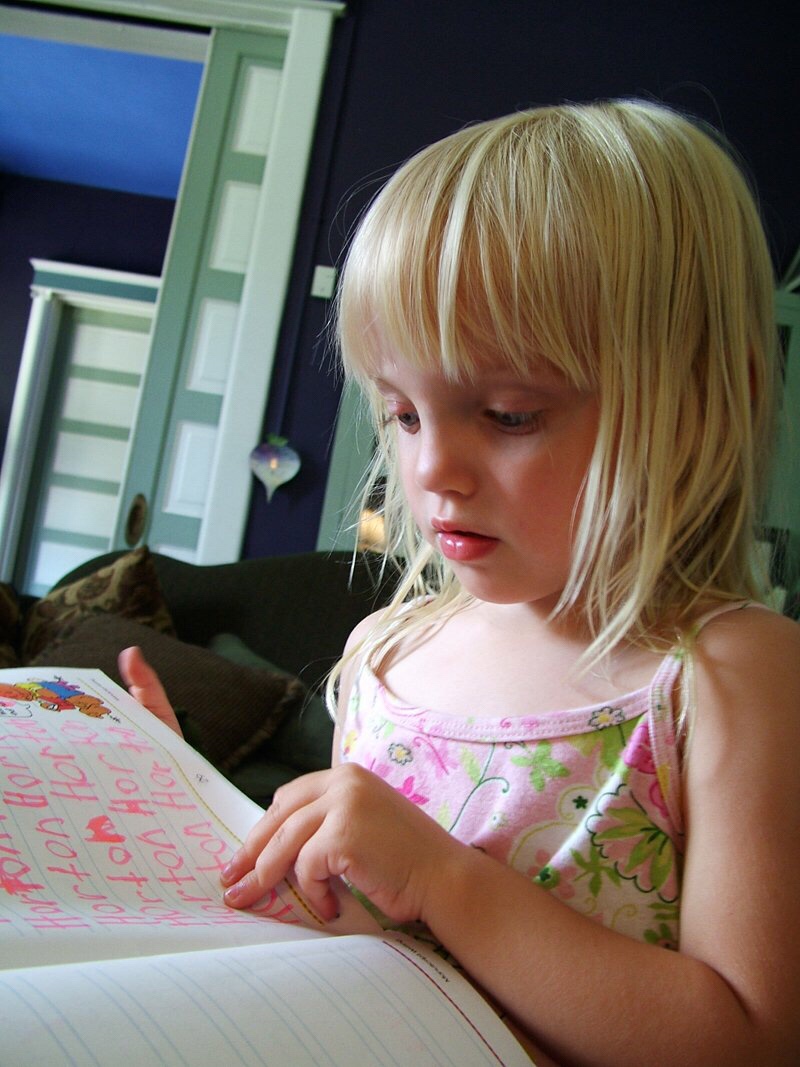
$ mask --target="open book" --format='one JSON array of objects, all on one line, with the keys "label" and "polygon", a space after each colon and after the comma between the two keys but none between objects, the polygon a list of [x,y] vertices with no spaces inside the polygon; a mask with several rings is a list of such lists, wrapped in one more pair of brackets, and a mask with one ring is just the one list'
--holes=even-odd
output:
[{"label": "open book", "polygon": [[470,984],[425,944],[395,932],[386,933],[344,888],[339,919],[323,924],[294,887],[285,882],[247,913],[223,905],[218,875],[261,812],[206,761],[101,672],[59,668],[0,670],[0,1028],[3,1064],[104,1065],[125,1061],[142,1065],[175,1065],[348,1064],[531,1064],[516,1040]]}]

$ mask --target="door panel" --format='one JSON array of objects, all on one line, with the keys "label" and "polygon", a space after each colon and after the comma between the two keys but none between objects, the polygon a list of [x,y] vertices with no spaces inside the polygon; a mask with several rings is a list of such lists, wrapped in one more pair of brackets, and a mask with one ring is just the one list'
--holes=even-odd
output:
[{"label": "door panel", "polygon": [[[217,30],[213,35],[167,257],[133,453],[122,496],[127,502],[142,493],[153,505],[144,538],[157,551],[206,564],[238,560],[253,481],[248,462],[249,452],[258,445],[271,376],[330,33],[331,11],[301,9],[294,12],[288,32],[260,33]],[[122,544],[123,507],[114,540]]]},{"label": "door panel", "polygon": [[70,568],[112,547],[121,498],[148,357],[150,333],[158,289],[158,279],[36,260],[34,264],[33,306],[24,358],[36,365],[21,375],[12,414],[12,427],[16,424],[3,465],[2,481],[26,486],[17,522],[11,524],[9,514],[0,516],[6,570],[21,590],[40,596]]}]

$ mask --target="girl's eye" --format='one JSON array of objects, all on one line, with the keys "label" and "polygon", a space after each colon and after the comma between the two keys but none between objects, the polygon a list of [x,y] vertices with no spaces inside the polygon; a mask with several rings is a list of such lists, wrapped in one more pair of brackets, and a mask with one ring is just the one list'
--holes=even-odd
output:
[{"label": "girl's eye", "polygon": [[395,415],[395,418],[400,427],[407,432],[415,432],[419,426],[419,416],[414,412],[400,412]]},{"label": "girl's eye", "polygon": [[538,411],[514,412],[495,410],[488,410],[487,415],[503,431],[517,434],[532,433],[539,429],[542,419],[542,413]]},{"label": "girl's eye", "polygon": [[388,424],[395,422],[404,432],[413,433],[419,428],[419,417],[414,411],[392,411],[390,410],[384,423]]}]

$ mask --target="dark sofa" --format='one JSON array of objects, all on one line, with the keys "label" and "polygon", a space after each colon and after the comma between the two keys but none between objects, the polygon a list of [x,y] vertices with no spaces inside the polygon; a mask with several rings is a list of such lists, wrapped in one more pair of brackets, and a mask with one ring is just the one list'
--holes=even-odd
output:
[{"label": "dark sofa", "polygon": [[[299,774],[329,766],[333,726],[320,694],[326,677],[356,623],[389,599],[394,579],[381,573],[381,557],[321,552],[247,560],[216,566],[193,565],[141,548],[132,553],[115,552],[94,558],[63,577],[45,599],[20,601],[16,643],[19,665],[98,666],[116,679],[116,655],[125,644],[139,644],[160,672],[173,703],[181,710],[186,736],[246,794],[266,806],[278,785]],[[212,676],[220,682],[215,692],[191,688],[191,683]]]}]

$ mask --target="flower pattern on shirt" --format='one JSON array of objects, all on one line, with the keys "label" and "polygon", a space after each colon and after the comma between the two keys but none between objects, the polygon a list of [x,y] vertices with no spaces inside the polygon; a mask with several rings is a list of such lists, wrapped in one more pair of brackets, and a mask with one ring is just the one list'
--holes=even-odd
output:
[{"label": "flower pattern on shirt", "polygon": [[653,944],[675,948],[678,934],[682,819],[679,803],[679,774],[671,696],[681,666],[679,657],[667,656],[650,686],[604,706],[518,718],[483,719],[474,715],[454,716],[397,703],[368,669],[361,669],[354,685],[343,729],[343,758],[358,762],[379,775],[456,837],[518,870],[577,910],[610,927]]}]

